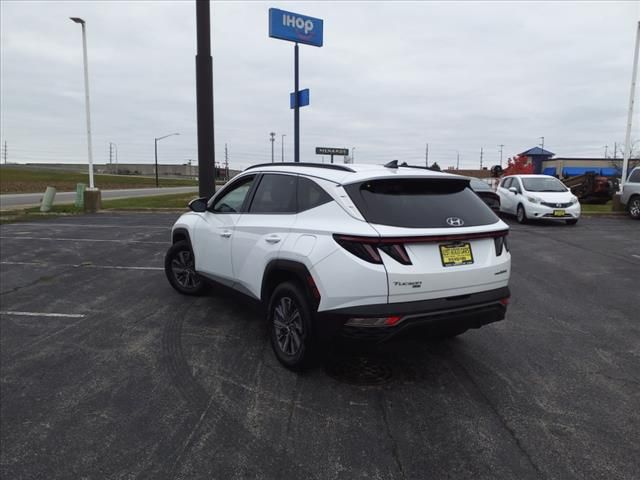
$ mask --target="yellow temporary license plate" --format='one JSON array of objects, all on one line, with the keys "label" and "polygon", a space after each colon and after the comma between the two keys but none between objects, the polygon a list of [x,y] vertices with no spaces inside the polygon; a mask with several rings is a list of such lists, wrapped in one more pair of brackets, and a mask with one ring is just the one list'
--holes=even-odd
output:
[{"label": "yellow temporary license plate", "polygon": [[553,212],[553,216],[560,217],[566,216],[565,215],[565,210],[554,210]]},{"label": "yellow temporary license plate", "polygon": [[442,263],[444,267],[464,265],[473,264],[473,257],[471,247],[469,243],[455,243],[457,244],[441,245],[439,246]]}]

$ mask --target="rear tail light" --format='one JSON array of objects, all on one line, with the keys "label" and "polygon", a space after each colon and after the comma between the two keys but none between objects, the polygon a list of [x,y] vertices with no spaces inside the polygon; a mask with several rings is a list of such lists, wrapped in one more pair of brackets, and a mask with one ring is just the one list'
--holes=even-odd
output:
[{"label": "rear tail light", "polygon": [[506,297],[502,299],[501,298],[500,302],[502,305],[507,306],[509,304],[510,298],[511,297]]},{"label": "rear tail light", "polygon": [[358,240],[339,235],[334,235],[333,237],[338,244],[357,257],[370,263],[378,264],[382,264],[382,260],[375,245],[358,241]]},{"label": "rear tail light", "polygon": [[496,256],[500,256],[502,254],[503,250],[509,251],[506,234],[505,236],[497,237],[494,238],[495,249],[496,251]]},{"label": "rear tail light", "polygon": [[406,244],[414,244],[444,242],[450,242],[470,240],[490,238],[494,239],[497,257],[501,255],[504,248],[508,251],[508,246],[506,240],[507,230],[500,230],[491,232],[445,235],[402,237],[371,237],[335,234],[332,236],[340,246],[359,258],[373,264],[383,264],[379,251],[382,251],[401,264],[406,265],[412,265],[411,260],[405,247]]},{"label": "rear tail light", "polygon": [[382,245],[378,248],[383,251],[388,255],[400,263],[404,265],[411,265],[412,263],[403,244],[399,243],[398,244]]}]

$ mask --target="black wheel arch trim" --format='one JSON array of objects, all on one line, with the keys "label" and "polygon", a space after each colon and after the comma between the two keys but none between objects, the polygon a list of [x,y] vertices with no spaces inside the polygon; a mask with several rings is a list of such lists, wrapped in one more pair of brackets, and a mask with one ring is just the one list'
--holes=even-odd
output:
[{"label": "black wheel arch trim", "polygon": [[265,268],[262,281],[260,297],[263,302],[268,302],[269,300],[268,295],[269,291],[274,289],[277,285],[269,285],[269,276],[275,271],[283,271],[293,275],[296,279],[300,281],[301,285],[309,296],[309,298],[313,300],[313,293],[310,288],[308,281],[309,277],[313,278],[313,277],[307,267],[301,262],[293,260],[281,259],[274,259],[269,262]]},{"label": "black wheel arch trim", "polygon": [[193,253],[193,249],[188,229],[180,227],[181,228],[177,228],[172,231],[172,244],[174,244],[183,239],[187,241]]}]

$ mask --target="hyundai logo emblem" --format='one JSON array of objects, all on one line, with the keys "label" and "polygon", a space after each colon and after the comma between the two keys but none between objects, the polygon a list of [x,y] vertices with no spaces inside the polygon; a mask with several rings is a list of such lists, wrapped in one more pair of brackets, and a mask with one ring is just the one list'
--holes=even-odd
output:
[{"label": "hyundai logo emblem", "polygon": [[464,225],[464,221],[461,219],[457,217],[449,217],[446,219],[446,223],[451,226],[458,227],[459,227]]}]

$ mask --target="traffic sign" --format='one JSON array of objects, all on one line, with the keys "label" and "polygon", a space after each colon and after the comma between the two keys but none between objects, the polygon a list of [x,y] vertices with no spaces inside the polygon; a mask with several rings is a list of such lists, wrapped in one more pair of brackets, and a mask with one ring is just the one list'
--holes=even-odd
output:
[{"label": "traffic sign", "polygon": [[269,37],[321,47],[323,44],[323,20],[316,18],[285,11],[274,8],[269,8]]},{"label": "traffic sign", "polygon": [[[297,106],[299,107],[308,106],[310,102],[310,96],[309,89],[305,89],[298,92],[298,102]],[[295,98],[295,91],[290,94],[290,108],[293,109],[296,107]]]},{"label": "traffic sign", "polygon": [[322,147],[316,147],[316,154],[321,155],[329,155],[348,156],[349,154],[349,150],[344,148]]}]

